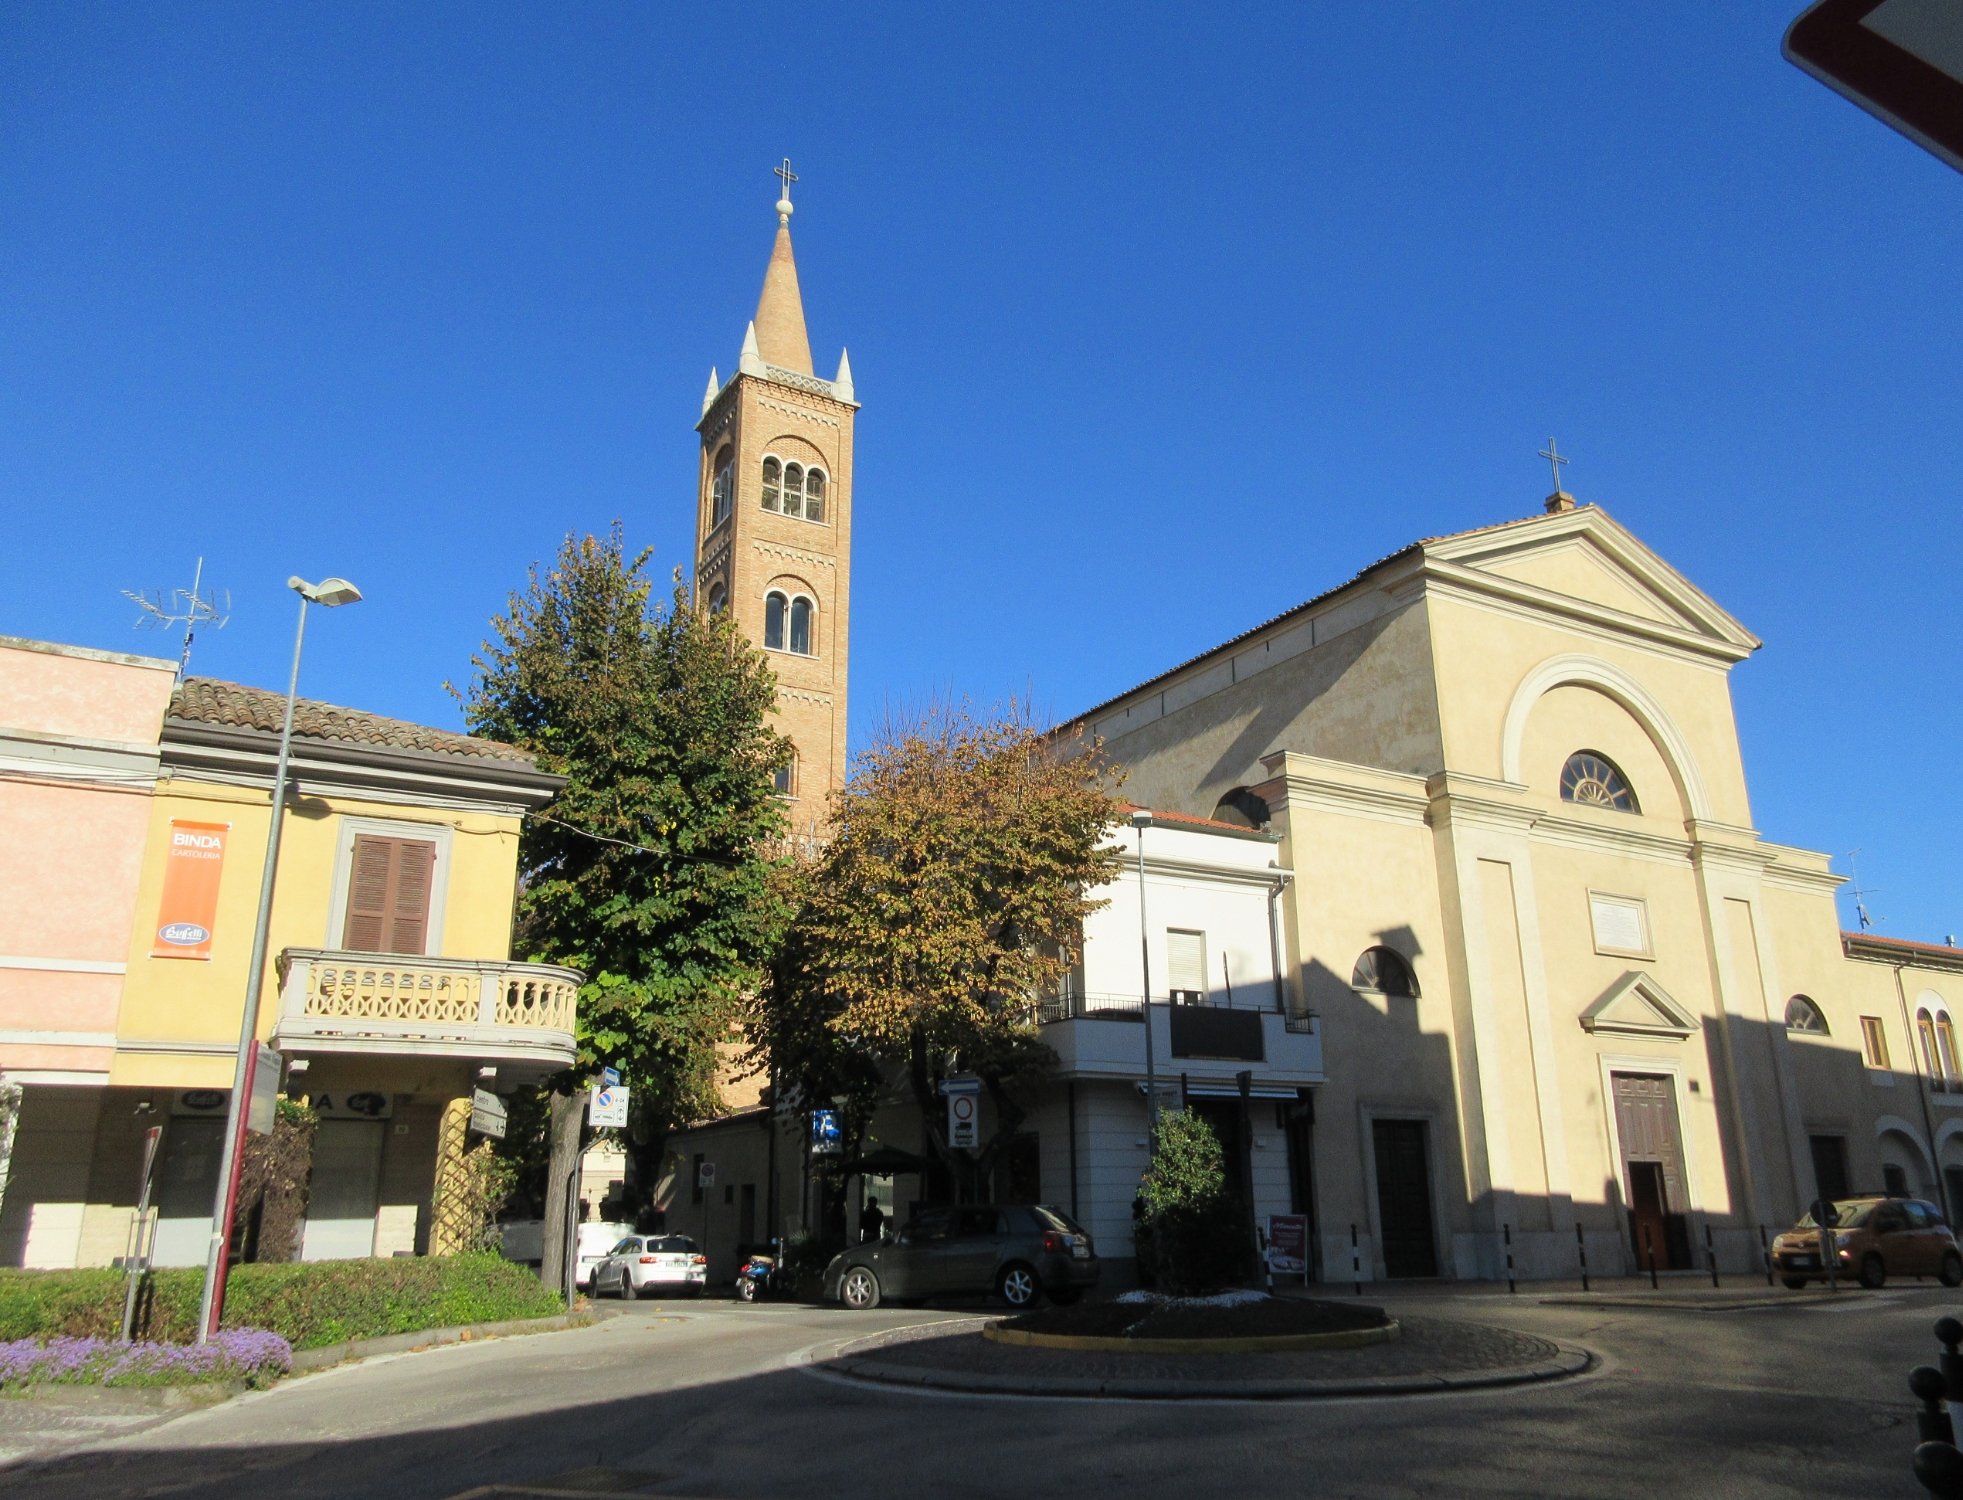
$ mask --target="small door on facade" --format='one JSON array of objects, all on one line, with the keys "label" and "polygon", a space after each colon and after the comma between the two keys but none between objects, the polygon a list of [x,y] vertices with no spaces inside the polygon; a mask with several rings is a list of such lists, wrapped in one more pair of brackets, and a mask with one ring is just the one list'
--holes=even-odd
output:
[{"label": "small door on facade", "polygon": [[307,1216],[302,1253],[303,1260],[363,1258],[373,1255],[385,1124],[380,1121],[350,1120],[322,1120],[316,1127]]},{"label": "small door on facade", "polygon": [[1387,1277],[1431,1277],[1438,1274],[1430,1192],[1426,1125],[1424,1121],[1380,1119],[1372,1122],[1382,1253]]},{"label": "small door on facade", "polygon": [[1847,1151],[1845,1138],[1837,1135],[1812,1135],[1810,1141],[1817,1196],[1837,1200],[1848,1197]]},{"label": "small door on facade", "polygon": [[1686,1269],[1691,1263],[1681,1148],[1672,1077],[1665,1075],[1616,1074],[1612,1078],[1632,1250],[1639,1268],[1648,1267],[1652,1254],[1659,1269]]},{"label": "small door on facade", "polygon": [[157,1218],[151,1257],[153,1266],[203,1266],[207,1260],[212,1229],[211,1212],[216,1193],[224,1136],[224,1118],[197,1116],[170,1120],[155,1183]]}]

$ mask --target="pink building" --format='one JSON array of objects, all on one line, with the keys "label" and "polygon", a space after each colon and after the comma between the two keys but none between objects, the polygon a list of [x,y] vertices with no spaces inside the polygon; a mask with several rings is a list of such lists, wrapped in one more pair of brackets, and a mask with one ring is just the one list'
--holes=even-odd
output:
[{"label": "pink building", "polygon": [[0,1148],[12,1140],[11,1162],[0,1167],[0,1265],[74,1266],[84,1233],[92,1148],[106,1091],[158,764],[161,726],[176,676],[173,662],[0,636],[0,1079],[22,1103],[12,1129],[0,1130]]}]

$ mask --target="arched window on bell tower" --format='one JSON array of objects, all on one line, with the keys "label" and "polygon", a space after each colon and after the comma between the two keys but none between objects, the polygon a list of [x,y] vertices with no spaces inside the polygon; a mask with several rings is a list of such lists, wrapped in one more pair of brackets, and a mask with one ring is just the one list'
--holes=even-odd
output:
[{"label": "arched window on bell tower", "polygon": [[733,449],[726,445],[718,454],[715,460],[711,489],[711,528],[719,526],[729,518],[733,504]]}]

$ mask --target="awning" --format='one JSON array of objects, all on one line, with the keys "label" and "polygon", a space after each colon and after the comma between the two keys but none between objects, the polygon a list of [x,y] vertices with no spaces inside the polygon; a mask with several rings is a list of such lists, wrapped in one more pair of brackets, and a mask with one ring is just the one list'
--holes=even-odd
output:
[{"label": "awning", "polygon": [[842,1175],[876,1176],[889,1177],[900,1174],[918,1174],[929,1170],[930,1164],[925,1158],[890,1147],[883,1147],[840,1164],[836,1170]]},{"label": "awning", "polygon": [[[1186,1084],[1185,1093],[1188,1098],[1226,1098],[1237,1099],[1242,1096],[1234,1083],[1190,1083]],[[1253,1085],[1246,1096],[1251,1100],[1260,1100],[1297,1102],[1300,1096],[1298,1090],[1292,1087]]]}]

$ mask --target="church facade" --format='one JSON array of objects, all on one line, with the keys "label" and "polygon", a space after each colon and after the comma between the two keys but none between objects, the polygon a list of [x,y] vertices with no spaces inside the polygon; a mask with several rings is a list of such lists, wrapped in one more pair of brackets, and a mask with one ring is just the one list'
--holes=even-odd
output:
[{"label": "church facade", "polygon": [[[1128,770],[1125,792],[1163,826],[1214,830],[1178,878],[1273,880],[1275,1046],[1235,1053],[1224,1073],[1171,1043],[1221,1029],[1182,1008],[1244,1008],[1260,987],[1177,983],[1169,955],[1209,926],[1190,890],[1150,903],[1153,970],[1103,987],[1148,983],[1185,1104],[1221,1115],[1261,1210],[1309,1215],[1317,1273],[1330,1278],[1572,1276],[1763,1265],[1763,1243],[1821,1195],[1887,1190],[1963,1214],[1963,1082],[1950,1015],[1963,1001],[1963,951],[1840,931],[1828,857],[1766,840],[1755,826],[1728,678],[1761,644],[1751,631],[1607,513],[1557,490],[1539,515],[1408,545],[1319,596],[1097,706],[1073,720]],[[855,393],[846,359],[829,382],[813,374],[784,197],[760,303],[729,382],[712,372],[699,429],[698,597],[736,615],[779,674],[779,723],[797,746],[797,767],[782,786],[801,831],[821,829],[825,793],[843,783]],[[1066,994],[1037,1010],[1061,1066],[1050,1097],[1030,1101],[1009,1180],[1082,1213],[1120,1276],[1130,1250],[1126,1190],[1145,1161],[1144,1032],[1107,1001],[1073,1010]],[[720,1253],[797,1225],[812,1199],[802,1121],[772,1114],[751,1088],[730,1117],[681,1133],[656,1201]],[[930,1186],[903,1171],[854,1191],[899,1212]],[[877,1141],[905,1154],[922,1145],[909,1105],[877,1121]],[[1264,839],[1260,869],[1235,875],[1222,827]],[[1251,1063],[1252,1094],[1226,1110],[1218,1091]],[[1105,956],[1132,948],[1113,931],[1086,935]]]},{"label": "church facade", "polygon": [[1754,827],[1727,674],[1761,644],[1746,628],[1606,513],[1557,492],[1541,516],[1412,544],[1320,596],[1093,709],[1079,720],[1131,772],[1126,793],[1145,805],[1269,828],[1294,879],[1286,896],[1291,1008],[1321,1032],[1329,1077],[1313,1094],[1312,1178],[1300,1207],[1315,1214],[1323,1267],[1347,1276],[1354,1232],[1364,1276],[1486,1276],[1563,1276],[1674,1268],[1759,1269],[1762,1237],[1789,1225],[1818,1194],[1889,1190],[1963,1209],[1963,1093],[1949,1015],[1963,995],[1963,951],[1840,932],[1827,856],[1766,841]]}]

